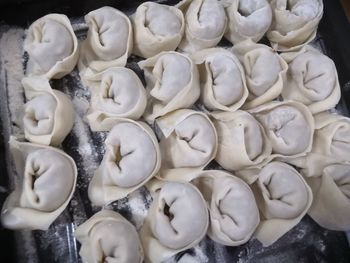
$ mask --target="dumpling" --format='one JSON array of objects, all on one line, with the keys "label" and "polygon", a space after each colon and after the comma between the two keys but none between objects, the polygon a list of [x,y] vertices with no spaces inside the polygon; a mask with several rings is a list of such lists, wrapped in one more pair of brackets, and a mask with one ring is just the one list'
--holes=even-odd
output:
[{"label": "dumpling", "polygon": [[96,10],[92,11],[85,16],[85,20],[89,27],[86,40],[82,43],[78,67],[83,80],[87,77],[103,71],[111,67],[120,66],[125,66],[128,57],[131,53],[133,45],[133,33],[131,23],[128,17],[117,9],[108,6],[104,6]]},{"label": "dumpling", "polygon": [[88,192],[89,197],[93,204],[101,206],[122,198],[144,185],[148,181],[158,172],[161,162],[160,152],[157,140],[151,128],[144,123],[134,121],[130,119],[123,119],[114,120],[109,123],[112,127],[105,141],[105,153],[102,161],[99,167],[96,171],[89,185]]},{"label": "dumpling", "polygon": [[323,169],[322,173],[312,177],[306,177],[306,181],[310,186],[314,195],[314,199],[311,207],[308,213],[317,223],[323,227],[331,230],[344,231],[350,230],[350,164],[334,164],[328,166]]},{"label": "dumpling", "polygon": [[224,8],[221,3],[217,0],[182,0],[177,6],[184,12],[186,25],[185,30],[185,35],[180,44],[179,49],[188,53],[192,53],[199,50],[216,46],[222,38],[226,29],[227,20]]},{"label": "dumpling", "polygon": [[24,50],[29,54],[29,59],[26,70],[26,75],[43,75],[49,79],[53,78],[57,79],[61,78],[72,71],[76,64],[79,56],[78,49],[78,42],[69,20],[65,15],[59,14],[49,14],[37,20],[29,27],[26,38],[24,42]]},{"label": "dumpling", "polygon": [[249,40],[247,40],[237,44],[233,48],[233,52],[238,57],[244,68],[246,79],[246,83],[249,91],[249,95],[247,100],[243,106],[246,109],[250,109],[259,106],[276,98],[281,94],[286,78],[286,74],[288,66],[286,62],[274,51],[268,46],[261,44],[257,44]]},{"label": "dumpling", "polygon": [[28,141],[39,144],[59,146],[71,130],[73,126],[75,117],[75,112],[71,101],[67,95],[57,90],[53,90],[50,85],[48,80],[44,77],[34,77],[24,78],[22,82],[28,102],[24,105],[24,111],[23,122],[25,137]]},{"label": "dumpling", "polygon": [[[313,114],[318,113],[333,108],[339,102],[341,94],[340,89],[336,67],[331,59],[310,46],[306,46],[305,51],[295,54],[295,58],[289,61],[289,68],[287,74],[287,84],[285,89],[283,89],[282,95],[283,99],[298,101],[308,106],[310,110]],[[292,56],[289,52],[286,56]]]},{"label": "dumpling", "polygon": [[181,11],[176,7],[150,2],[145,2],[138,7],[135,14],[132,16],[132,20],[134,28],[134,49],[133,53],[139,56],[146,58],[152,57],[163,51],[174,51],[179,44],[183,36],[185,26],[184,17]]},{"label": "dumpling", "polygon": [[110,210],[101,210],[77,228],[74,234],[77,239],[81,244],[80,252],[79,253],[83,261],[91,263],[109,262],[142,263],[143,261],[143,249],[135,227],[122,216],[118,213]]},{"label": "dumpling", "polygon": [[238,59],[230,52],[221,48],[212,48],[199,51],[191,55],[191,57],[199,69],[201,92],[200,98],[205,107],[210,110],[231,111],[235,111],[242,106],[248,96],[248,90],[246,85],[244,69]]},{"label": "dumpling", "polygon": [[280,51],[288,51],[295,50],[312,41],[316,35],[317,28],[323,14],[323,4],[322,0],[273,0],[270,2],[273,14],[273,20],[270,28],[267,34],[267,36],[271,43],[273,49]]},{"label": "dumpling", "polygon": [[87,117],[92,131],[99,131],[103,127],[102,123],[114,118],[122,117],[136,120],[140,118],[144,112],[147,103],[146,92],[141,81],[133,71],[127,68],[121,67],[114,67],[95,75],[94,77],[89,78],[88,83],[91,93],[91,105]]},{"label": "dumpling", "polygon": [[251,167],[260,166],[260,167],[268,162],[272,151],[272,147],[263,127],[252,115],[247,112],[239,110],[235,112],[224,112],[212,114],[212,119],[218,135],[218,150],[215,159],[224,169],[231,171],[235,171]]},{"label": "dumpling", "polygon": [[277,157],[293,158],[304,155],[311,151],[314,131],[314,120],[312,115],[306,106],[298,102],[289,101],[281,102],[274,101],[260,106],[254,109],[250,110],[250,113],[261,123],[264,128],[268,138],[271,142],[273,155]]},{"label": "dumpling", "polygon": [[209,208],[210,223],[208,231],[208,235],[214,241],[226,246],[237,246],[246,243],[253,234],[260,221],[258,208],[252,191],[248,185],[242,180],[226,172],[215,170],[207,170],[198,173],[195,178],[195,179],[190,182],[193,184],[199,189],[207,203]]},{"label": "dumpling", "polygon": [[256,238],[265,246],[271,245],[296,225],[307,212],[311,205],[313,198],[312,191],[303,178],[292,166],[279,162],[271,162],[264,167],[260,172],[257,180],[252,186],[253,191],[261,214],[260,215],[261,221],[255,233]]},{"label": "dumpling", "polygon": [[153,57],[139,62],[139,66],[143,69],[146,81],[146,90],[149,96],[148,103],[144,116],[147,122],[152,123],[156,118],[178,109],[191,107],[196,102],[200,95],[199,78],[196,66],[188,56],[175,52],[163,52]]},{"label": "dumpling", "polygon": [[168,114],[156,120],[156,124],[162,133],[159,144],[162,157],[162,164],[160,172],[160,176],[170,180],[179,179],[183,179],[191,172],[203,169],[216,155],[218,140],[217,134],[214,126],[208,117],[204,113],[196,111],[184,109],[185,110],[178,110]]},{"label": "dumpling", "polygon": [[10,138],[10,148],[14,161],[16,170],[19,180],[15,189],[7,198],[2,208],[1,215],[1,221],[3,226],[10,229],[33,229],[47,230],[53,221],[64,211],[73,195],[75,188],[77,176],[77,169],[74,160],[62,151],[52,147],[38,145],[30,143],[20,142],[13,138]]},{"label": "dumpling", "polygon": [[225,37],[234,44],[238,44],[237,43],[247,39],[251,39],[255,42],[258,42],[264,35],[269,28],[272,20],[272,13],[271,8],[267,0],[222,0],[225,7],[226,13],[228,20],[227,28],[225,33]]},{"label": "dumpling", "polygon": [[144,250],[146,263],[160,263],[180,252],[195,246],[203,239],[207,231],[209,222],[208,210],[204,199],[198,189],[189,183],[181,182],[151,182],[154,186],[150,186],[153,192],[153,201],[143,226],[140,231],[140,237]]}]

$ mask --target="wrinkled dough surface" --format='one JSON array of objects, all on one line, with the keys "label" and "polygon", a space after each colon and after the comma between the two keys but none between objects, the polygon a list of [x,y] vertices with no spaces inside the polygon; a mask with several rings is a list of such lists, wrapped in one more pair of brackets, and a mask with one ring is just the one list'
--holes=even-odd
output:
[{"label": "wrinkled dough surface", "polygon": [[271,141],[273,150],[274,153],[286,155],[294,155],[302,152],[306,150],[310,143],[311,138],[310,133],[310,127],[307,121],[301,111],[294,107],[286,105],[282,105],[263,113],[259,113],[256,117],[257,117],[264,127],[268,136]]},{"label": "wrinkled dough surface", "polygon": [[208,61],[212,76],[213,94],[216,101],[223,105],[227,106],[231,105],[235,103],[241,99],[243,95],[244,89],[243,83],[241,77],[241,72],[239,68],[234,61],[230,58],[223,54],[217,54],[208,60]]},{"label": "wrinkled dough surface", "polygon": [[48,72],[57,62],[61,61],[71,55],[73,51],[73,47],[74,43],[71,34],[67,28],[62,24],[52,19],[47,19],[43,21],[33,25],[33,29],[29,32],[30,36],[30,42],[26,45],[25,49],[28,53],[30,58],[34,60],[44,72]]},{"label": "wrinkled dough surface", "polygon": [[52,134],[55,120],[55,114],[57,103],[55,99],[52,95],[48,94],[43,94],[45,95],[40,95],[27,102],[25,105],[25,112],[23,120],[24,124],[24,129],[28,131],[30,134],[38,136],[43,135]]},{"label": "wrinkled dough surface", "polygon": [[161,5],[152,5],[147,6],[146,16],[145,21],[145,25],[154,35],[159,36],[171,36],[177,34],[179,34],[181,30],[182,22],[175,13],[165,6]]},{"label": "wrinkled dough surface", "polygon": [[110,132],[105,142],[106,146],[106,151],[104,159],[105,163],[104,163],[108,178],[106,184],[111,183],[123,187],[129,187],[134,186],[142,182],[152,174],[155,168],[157,159],[157,155],[155,147],[149,135],[136,124],[123,122],[116,125]]},{"label": "wrinkled dough surface", "polygon": [[340,165],[332,165],[328,167],[325,168],[324,173],[326,175],[331,177],[334,182],[338,187],[341,193],[348,199],[348,200],[350,204],[350,166],[348,165],[344,165],[338,164]]},{"label": "wrinkled dough surface", "polygon": [[259,174],[258,185],[263,198],[263,205],[262,212],[265,218],[270,219],[276,218],[289,219],[298,217],[305,209],[307,205],[309,197],[308,196],[308,192],[304,182],[302,181],[301,177],[294,168],[285,164],[276,162],[272,162],[265,166]]},{"label": "wrinkled dough surface", "polygon": [[160,191],[158,197],[154,202],[156,202],[154,209],[155,209],[155,217],[151,224],[152,232],[162,245],[174,249],[180,249],[189,245],[203,235],[208,225],[208,214],[205,202],[198,190],[189,184],[174,182],[166,182]]},{"label": "wrinkled dough surface", "polygon": [[54,151],[47,149],[41,149],[29,153],[26,159],[24,173],[23,190],[20,203],[22,207],[33,208],[41,211],[50,212],[59,208],[68,198],[72,190],[75,178],[74,172],[70,161]]},{"label": "wrinkled dough surface", "polygon": [[154,67],[153,71],[153,75],[157,81],[155,86],[150,92],[151,96],[155,98],[165,104],[169,103],[191,80],[191,66],[189,61],[184,57],[180,55],[176,54],[165,54],[159,58]]},{"label": "wrinkled dough surface", "polygon": [[211,159],[216,146],[216,135],[213,127],[206,118],[198,114],[192,114],[177,125],[173,133],[170,137],[161,140],[160,145],[161,155],[162,153],[162,159],[166,166],[177,168],[190,167],[199,167],[204,165]]}]

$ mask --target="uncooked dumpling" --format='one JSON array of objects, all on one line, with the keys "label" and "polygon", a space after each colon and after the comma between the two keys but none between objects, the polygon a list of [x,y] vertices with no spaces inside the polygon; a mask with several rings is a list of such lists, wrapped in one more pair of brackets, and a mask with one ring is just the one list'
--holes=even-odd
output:
[{"label": "uncooked dumpling", "polygon": [[281,102],[274,101],[260,106],[254,109],[250,110],[250,113],[261,123],[264,128],[268,138],[271,142],[272,146],[273,155],[290,158],[304,155],[311,150],[314,130],[314,120],[311,113],[306,106],[298,102],[289,101]]},{"label": "uncooked dumpling", "polygon": [[[338,102],[339,102],[341,94],[336,67],[331,59],[310,46],[306,46],[305,51],[297,53],[294,58],[289,62],[289,66],[287,74],[287,84],[285,89],[283,89],[282,95],[283,99],[298,101],[308,106],[310,110],[313,114],[321,112],[335,107]],[[289,56],[291,54],[285,54]]]},{"label": "uncooked dumpling", "polygon": [[323,4],[322,0],[272,0],[270,4],[273,12],[273,20],[270,28],[267,34],[268,39],[269,39],[273,48],[279,51],[288,51],[295,50],[312,41],[316,35],[318,25],[323,15]]},{"label": "uncooked dumpling", "polygon": [[43,75],[49,79],[54,78],[56,79],[61,78],[72,71],[76,64],[78,59],[78,42],[69,20],[65,15],[59,14],[49,14],[37,20],[29,27],[26,38],[24,42],[24,50],[29,54],[29,59],[26,71],[27,75]]},{"label": "uncooked dumpling", "polygon": [[102,161],[99,167],[96,171],[90,183],[88,191],[89,197],[93,204],[98,205],[102,205],[107,204],[124,197],[128,194],[141,187],[157,173],[160,167],[160,153],[157,140],[152,130],[144,123],[121,118],[114,120],[114,126],[110,131],[105,141],[105,153]]},{"label": "uncooked dumpling", "polygon": [[331,230],[344,231],[350,230],[350,164],[338,164],[333,164],[325,167],[321,173],[312,177],[306,177],[306,181],[310,186],[314,195],[314,200],[308,213],[317,223],[323,227]]},{"label": "uncooked dumpling", "polygon": [[152,2],[145,2],[138,7],[135,14],[132,16],[132,20],[134,28],[134,49],[133,53],[139,56],[146,58],[154,56],[163,51],[172,51],[176,49],[180,42],[184,33],[185,24],[182,12],[177,8],[172,6],[164,5]]},{"label": "uncooked dumpling", "polygon": [[247,40],[235,45],[232,49],[234,53],[238,57],[244,68],[246,78],[246,82],[249,92],[248,98],[243,108],[250,109],[271,101],[280,95],[284,86],[288,65],[278,54],[269,47],[262,44],[257,44],[250,40]]},{"label": "uncooked dumpling", "polygon": [[259,173],[257,181],[252,186],[259,209],[261,213],[261,222],[256,231],[255,234],[258,240],[265,246],[271,245],[296,225],[307,212],[311,205],[312,201],[312,191],[303,178],[292,166],[279,162],[271,162],[264,167]]},{"label": "uncooked dumpling", "polygon": [[56,148],[17,141],[11,137],[10,144],[11,153],[14,159],[16,171],[19,178],[19,181],[14,191],[9,195],[4,204],[1,213],[1,220],[4,227],[11,229],[33,229],[47,230],[51,224],[64,210],[67,206],[72,196],[75,189],[77,174],[77,169],[75,163],[71,157]]},{"label": "uncooked dumpling", "polygon": [[162,132],[162,136],[160,139],[160,149],[162,157],[162,166],[160,172],[160,177],[170,179],[168,180],[183,179],[191,172],[201,170],[215,157],[217,148],[217,142],[218,140],[215,128],[209,118],[203,113],[196,111],[184,109],[175,111],[157,119],[156,123]]},{"label": "uncooked dumpling", "polygon": [[23,119],[25,138],[31,142],[40,144],[57,146],[60,145],[71,130],[73,126],[75,117],[75,112],[71,101],[67,95],[57,90],[52,89],[46,77],[32,77],[21,80],[24,87],[26,97],[28,101],[24,107],[24,115]]},{"label": "uncooked dumpling", "polygon": [[85,16],[85,20],[89,27],[86,40],[82,43],[78,67],[83,80],[87,77],[103,71],[110,67],[119,66],[125,66],[129,55],[131,54],[133,43],[133,35],[131,23],[128,17],[117,9],[106,6],[93,11],[92,11]]},{"label": "uncooked dumpling", "polygon": [[118,213],[110,210],[101,210],[77,228],[74,234],[77,239],[81,244],[80,252],[79,253],[83,261],[83,262],[94,263],[106,262],[139,263],[143,263],[143,249],[136,230],[134,226]]},{"label": "uncooked dumpling", "polygon": [[144,72],[147,85],[146,90],[149,96],[148,103],[144,116],[147,122],[152,123],[156,118],[178,109],[191,107],[198,98],[200,94],[199,79],[198,72],[196,66],[188,56],[175,52],[163,52],[153,57],[138,63],[141,68]]},{"label": "uncooked dumpling", "polygon": [[226,31],[225,36],[229,41],[235,44],[247,39],[251,39],[252,41],[257,42],[262,38],[268,29],[271,23],[272,17],[272,13],[271,8],[267,0],[222,0],[228,18],[228,22]]},{"label": "uncooked dumpling", "polygon": [[140,235],[145,254],[145,262],[160,263],[178,253],[195,246],[203,239],[207,231],[209,218],[206,203],[198,189],[189,183],[181,182],[155,182],[159,186],[153,188],[153,201],[143,226],[140,231]]},{"label": "uncooked dumpling", "polygon": [[230,52],[221,48],[212,48],[199,51],[191,55],[191,57],[198,67],[200,76],[201,94],[201,100],[206,107],[211,110],[234,111],[241,107],[248,97],[248,90],[246,85],[244,69],[238,59]]},{"label": "uncooked dumpling", "polygon": [[216,242],[226,246],[237,246],[246,243],[250,238],[254,232],[260,221],[258,208],[252,191],[246,183],[240,179],[226,172],[215,170],[208,170],[197,173],[196,178],[190,182],[193,184],[199,189],[207,203],[209,208],[210,222],[208,233],[209,237]]},{"label": "uncooked dumpling", "polygon": [[231,171],[235,171],[251,167],[260,166],[260,167],[268,162],[272,151],[272,147],[263,127],[252,115],[247,112],[239,110],[235,112],[225,112],[213,114],[213,118],[212,119],[218,135],[218,150],[215,159],[224,169]]},{"label": "uncooked dumpling", "polygon": [[114,67],[96,75],[88,80],[88,86],[91,91],[91,105],[87,117],[92,131],[99,131],[103,126],[102,122],[107,122],[111,119],[120,117],[133,119],[136,120],[140,118],[144,112],[147,102],[145,89],[137,75],[131,69],[120,67]]},{"label": "uncooked dumpling", "polygon": [[185,30],[185,35],[180,44],[179,49],[185,52],[190,53],[206,48],[214,47],[219,43],[225,32],[227,20],[224,8],[221,3],[217,0],[182,0],[177,6],[184,12],[186,25]]}]

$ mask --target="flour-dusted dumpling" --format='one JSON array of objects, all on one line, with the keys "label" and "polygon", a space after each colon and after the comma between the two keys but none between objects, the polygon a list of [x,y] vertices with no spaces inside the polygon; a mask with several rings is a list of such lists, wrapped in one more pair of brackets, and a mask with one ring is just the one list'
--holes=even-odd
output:
[{"label": "flour-dusted dumpling", "polygon": [[101,210],[77,228],[74,234],[77,239],[81,244],[80,252],[79,253],[84,262],[93,263],[108,262],[143,263],[143,249],[135,227],[122,216],[118,213],[110,210]]},{"label": "flour-dusted dumpling", "polygon": [[208,48],[216,46],[222,38],[226,29],[227,19],[223,5],[217,0],[182,0],[177,6],[184,12],[186,25],[185,30],[185,35],[180,44],[179,49],[185,52],[190,53],[206,48]]},{"label": "flour-dusted dumpling", "polygon": [[270,2],[273,14],[273,20],[270,28],[266,35],[270,41],[273,48],[279,51],[288,51],[295,50],[312,41],[316,35],[318,25],[323,13],[323,4],[322,0],[273,0]]},{"label": "flour-dusted dumpling", "polygon": [[272,13],[271,8],[267,0],[221,0],[225,8],[228,19],[227,30],[226,28],[225,36],[228,40],[234,44],[242,41],[248,39],[252,39],[254,42],[258,42],[264,35],[270,26],[272,18]]},{"label": "flour-dusted dumpling", "polygon": [[74,192],[77,178],[77,169],[74,160],[62,151],[52,147],[38,145],[30,143],[20,142],[11,137],[10,142],[10,148],[14,161],[17,175],[19,180],[14,191],[7,198],[2,208],[1,215],[1,221],[3,226],[10,229],[36,229],[47,230],[51,224],[64,210],[67,206]]},{"label": "flour-dusted dumpling", "polygon": [[93,204],[98,205],[102,205],[107,204],[124,197],[142,186],[154,176],[158,172],[161,162],[160,152],[157,140],[151,128],[142,122],[137,122],[130,119],[124,119],[120,118],[104,122],[104,126],[102,130],[110,130],[105,142],[105,153],[102,161],[99,167],[96,171],[90,183],[88,190],[89,197]]},{"label": "flour-dusted dumpling", "polygon": [[[318,113],[333,108],[339,102],[341,95],[337,72],[334,62],[328,57],[310,46],[306,46],[305,51],[295,54],[295,58],[289,62],[289,68],[287,74],[287,79],[286,88],[283,89],[282,96],[285,100],[291,100],[298,101],[308,106],[310,110],[313,114]],[[286,55],[290,57],[290,53]]]},{"label": "flour-dusted dumpling", "polygon": [[138,7],[135,14],[132,16],[132,20],[134,28],[134,48],[133,53],[139,56],[146,58],[152,57],[163,51],[172,51],[176,49],[180,42],[183,36],[185,26],[184,17],[181,11],[177,8],[172,6],[164,5],[152,2],[145,2]]},{"label": "flour-dusted dumpling", "polygon": [[221,48],[212,48],[199,51],[191,55],[191,57],[198,67],[200,76],[201,96],[201,100],[205,107],[211,110],[230,111],[235,111],[243,105],[248,96],[248,90],[246,85],[244,69],[238,59],[230,52]]},{"label": "flour-dusted dumpling", "polygon": [[331,230],[344,231],[350,230],[350,164],[333,164],[323,168],[322,172],[312,177],[306,177],[306,181],[310,186],[314,195],[314,199],[311,207],[308,213],[317,223],[323,227]]},{"label": "flour-dusted dumpling", "polygon": [[37,20],[29,27],[26,38],[24,42],[24,50],[29,54],[29,59],[26,70],[27,75],[43,75],[49,79],[54,78],[56,79],[61,78],[72,71],[76,64],[79,56],[78,49],[78,42],[69,20],[65,15],[59,14],[49,14]]},{"label": "flour-dusted dumpling", "polygon": [[156,123],[162,133],[162,137],[160,139],[160,149],[162,157],[162,166],[160,172],[161,177],[171,180],[182,179],[183,181],[190,172],[201,170],[215,157],[218,143],[218,139],[215,128],[211,121],[204,113],[191,110],[184,109],[175,111],[157,119]]},{"label": "flour-dusted dumpling", "polygon": [[260,106],[249,111],[262,125],[264,128],[268,138],[271,141],[273,154],[277,157],[279,156],[289,158],[305,155],[311,150],[313,140],[314,128],[314,120],[312,114],[306,106],[298,102],[289,101],[281,102],[274,101]]},{"label": "flour-dusted dumpling", "polygon": [[265,246],[271,245],[296,225],[307,212],[311,205],[313,198],[312,191],[303,178],[293,167],[287,164],[279,162],[271,162],[262,169],[258,175],[258,179],[252,186],[253,191],[261,214],[261,222],[256,231],[255,234],[258,240]]},{"label": "flour-dusted dumpling", "polygon": [[247,40],[237,44],[233,47],[233,51],[237,56],[243,65],[246,75],[246,82],[249,92],[248,98],[243,108],[248,109],[256,107],[277,98],[281,94],[286,78],[286,74],[288,66],[286,62],[274,51],[268,46],[261,44],[257,44],[249,40]]},{"label": "flour-dusted dumpling", "polygon": [[198,98],[200,94],[199,79],[198,71],[196,66],[188,56],[175,52],[163,52],[153,57],[138,63],[141,68],[144,72],[147,85],[146,90],[149,96],[148,103],[144,116],[147,122],[152,123],[157,117],[162,116],[170,112],[178,109],[191,107]]},{"label": "flour-dusted dumpling", "polygon": [[258,225],[260,221],[258,208],[252,191],[246,183],[240,179],[226,172],[215,170],[207,170],[205,171],[199,172],[191,182],[193,184],[199,189],[207,203],[209,209],[210,223],[208,231],[209,237],[216,242],[226,246],[237,246],[246,243],[250,238]]},{"label": "flour-dusted dumpling", "polygon": [[231,171],[235,171],[251,167],[260,166],[264,165],[269,159],[272,151],[272,147],[263,127],[252,115],[244,111],[237,111],[235,112],[224,112],[212,114],[212,119],[218,135],[218,150],[215,159],[224,169]]},{"label": "flour-dusted dumpling", "polygon": [[150,186],[153,196],[153,201],[149,210],[143,226],[140,231],[140,235],[145,254],[145,263],[160,263],[180,252],[195,246],[203,239],[208,229],[209,219],[206,203],[198,189],[189,183],[181,182],[160,182],[156,181],[150,183],[154,186]]},{"label": "flour-dusted dumpling", "polygon": [[82,43],[78,67],[79,67],[80,74],[83,79],[90,76],[103,71],[111,67],[118,66],[125,66],[128,57],[131,53],[133,45],[133,33],[131,23],[128,17],[117,9],[106,6],[93,11],[92,11],[85,16],[85,20],[89,27],[86,40]]},{"label": "flour-dusted dumpling", "polygon": [[136,120],[140,118],[144,112],[147,103],[146,92],[141,81],[133,71],[127,68],[121,67],[113,67],[88,79],[88,86],[91,91],[91,105],[87,117],[92,131],[99,131],[103,127],[102,123],[112,119],[120,117],[133,119]]},{"label": "flour-dusted dumpling", "polygon": [[28,141],[39,144],[59,146],[71,130],[73,126],[75,117],[75,112],[71,101],[67,95],[57,90],[52,89],[47,78],[45,77],[34,77],[24,78],[22,82],[27,100],[28,100],[24,107],[24,111],[23,122],[25,137]]}]

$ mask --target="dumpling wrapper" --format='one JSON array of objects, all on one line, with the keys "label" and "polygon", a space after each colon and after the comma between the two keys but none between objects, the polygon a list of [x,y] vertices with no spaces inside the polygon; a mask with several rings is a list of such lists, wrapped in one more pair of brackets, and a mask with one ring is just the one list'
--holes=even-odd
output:
[{"label": "dumpling wrapper", "polygon": [[274,50],[267,46],[262,44],[257,44],[249,39],[235,45],[232,50],[234,54],[238,57],[244,68],[246,79],[246,84],[249,91],[249,95],[245,103],[242,108],[246,109],[250,109],[271,101],[277,98],[281,93],[286,81],[286,73],[289,65]]},{"label": "dumpling wrapper", "polygon": [[242,180],[224,171],[212,170],[207,170],[195,174],[191,183],[195,185],[202,194],[208,205],[210,220],[209,228],[207,233],[211,239],[220,244],[227,246],[237,246],[245,243],[250,239],[254,232],[260,221],[259,212],[253,192],[247,184]]},{"label": "dumpling wrapper", "polygon": [[218,135],[218,150],[215,159],[223,168],[230,171],[235,171],[255,167],[261,167],[271,159],[272,147],[263,127],[252,115],[247,112],[239,110],[235,112],[224,112],[212,114],[212,119]]},{"label": "dumpling wrapper", "polygon": [[228,20],[227,28],[224,37],[228,39],[231,43],[236,44],[247,39],[251,39],[252,41],[257,42],[262,38],[269,28],[272,20],[272,13],[271,8],[267,0],[227,0],[225,1],[221,1],[225,7],[226,13]]},{"label": "dumpling wrapper", "polygon": [[19,179],[15,189],[7,198],[3,205],[1,213],[1,222],[4,227],[11,229],[28,229],[33,230],[38,229],[43,230],[47,230],[52,223],[65,209],[73,195],[75,189],[77,177],[77,169],[74,160],[62,151],[55,148],[41,145],[18,141],[12,136],[9,141],[11,153],[13,157],[17,174]]},{"label": "dumpling wrapper", "polygon": [[350,164],[331,164],[333,165],[326,166],[321,173],[316,176],[310,177],[306,177],[306,181],[313,191],[314,196],[314,200],[308,213],[318,224],[327,229],[339,231],[346,231],[350,230]]},{"label": "dumpling wrapper", "polygon": [[306,106],[298,102],[290,101],[286,101],[280,102],[274,101],[250,110],[249,111],[261,124],[264,128],[267,136],[271,143],[273,158],[281,157],[288,160],[297,157],[304,156],[311,151],[313,141],[314,127],[314,120],[312,114]]},{"label": "dumpling wrapper", "polygon": [[127,59],[131,53],[133,45],[133,32],[131,23],[128,17],[120,11],[112,7],[105,6],[93,11],[92,11],[85,16],[85,20],[89,27],[86,40],[82,41],[78,66],[82,80],[84,80],[111,67],[123,67],[127,64]]},{"label": "dumpling wrapper", "polygon": [[162,165],[159,174],[160,177],[168,180],[186,180],[186,176],[192,172],[202,170],[209,162],[213,160],[216,154],[218,142],[217,134],[214,125],[204,113],[186,109],[175,111],[157,119],[156,123],[162,134],[159,145],[162,157]]},{"label": "dumpling wrapper", "polygon": [[47,78],[42,76],[40,77],[33,76],[31,77],[23,78],[22,82],[27,100],[28,100],[24,107],[23,126],[26,139],[31,142],[46,145],[59,146],[71,130],[73,126],[75,118],[75,111],[72,103],[69,97],[65,94],[57,90],[52,89]]},{"label": "dumpling wrapper", "polygon": [[154,56],[163,51],[174,51],[178,46],[184,34],[185,24],[184,17],[181,11],[175,7],[152,2],[144,2],[136,9],[136,13],[131,18],[134,30],[134,48],[133,53],[144,58],[149,58]]},{"label": "dumpling wrapper", "polygon": [[161,181],[154,179],[147,185],[152,192],[153,201],[151,205],[143,225],[139,233],[144,250],[146,263],[160,263],[180,252],[196,246],[205,236],[209,225],[209,217],[206,203],[198,189],[189,183],[183,182],[171,182]]},{"label": "dumpling wrapper", "polygon": [[310,208],[313,198],[312,191],[303,178],[292,166],[281,162],[271,162],[264,167],[258,174],[257,181],[251,185],[260,211],[260,217],[261,221],[255,233],[256,238],[265,246],[269,246],[275,242],[297,224],[300,222],[300,221]]},{"label": "dumpling wrapper", "polygon": [[77,240],[81,243],[81,247],[79,253],[83,261],[91,263],[109,262],[142,263],[144,258],[143,249],[137,232],[134,226],[118,213],[110,210],[102,210],[95,214],[85,222],[77,228],[74,234]]},{"label": "dumpling wrapper", "polygon": [[122,67],[113,67],[115,68],[110,68],[88,79],[88,86],[91,92],[91,104],[88,112],[87,119],[90,125],[91,131],[100,131],[104,126],[100,124],[110,119],[119,118],[128,118],[136,120],[140,118],[144,112],[147,102],[145,89],[139,77],[130,69]]},{"label": "dumpling wrapper", "polygon": [[235,111],[243,105],[249,94],[245,79],[245,73],[243,67],[234,54],[222,48],[212,48],[199,51],[191,55],[192,59],[197,66],[200,74],[201,98],[202,103],[210,110],[231,111]]},{"label": "dumpling wrapper", "polygon": [[339,101],[341,96],[340,87],[336,68],[334,63],[331,59],[314,48],[310,46],[307,46],[301,51],[293,53],[281,54],[289,64],[287,75],[286,89],[283,89],[282,95],[283,99],[298,101],[308,106],[311,112],[314,114],[334,108]]},{"label": "dumpling wrapper", "polygon": [[88,193],[91,202],[96,205],[102,206],[127,196],[130,193],[138,189],[145,184],[159,171],[161,163],[161,157],[158,142],[151,128],[142,122],[137,122],[130,119],[120,119],[111,119],[105,122],[102,130],[110,130],[105,142],[105,147],[106,151],[102,161],[89,184]]},{"label": "dumpling wrapper", "polygon": [[148,96],[148,104],[144,113],[144,117],[148,123],[153,123],[155,119],[168,113],[178,109],[187,108],[191,107],[197,100],[200,94],[199,77],[197,67],[188,56],[175,52],[169,51],[171,52],[163,52],[146,60],[140,61],[138,64],[144,72],[146,83],[146,89]]},{"label": "dumpling wrapper", "polygon": [[323,0],[272,0],[270,3],[273,14],[273,20],[270,28],[267,34],[267,36],[274,50],[281,51],[292,51],[300,49],[301,47],[310,42],[315,38],[317,32],[317,28],[323,14]]},{"label": "dumpling wrapper", "polygon": [[199,50],[216,46],[222,38],[226,30],[227,20],[223,5],[217,0],[183,0],[176,5],[185,14],[185,34],[179,46],[179,49],[187,53],[192,53]]},{"label": "dumpling wrapper", "polygon": [[57,79],[61,78],[73,70],[77,62],[79,56],[78,47],[78,42],[70,22],[66,15],[60,14],[48,14],[32,23],[28,30],[26,38],[24,42],[24,51],[28,52],[29,58],[26,70],[26,76],[44,76],[49,79],[53,78]]}]

